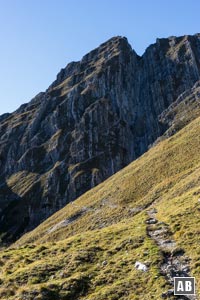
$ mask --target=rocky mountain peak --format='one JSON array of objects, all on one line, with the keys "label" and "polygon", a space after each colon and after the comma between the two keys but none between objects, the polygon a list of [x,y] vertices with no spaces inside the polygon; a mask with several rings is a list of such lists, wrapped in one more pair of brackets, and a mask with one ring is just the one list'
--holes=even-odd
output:
[{"label": "rocky mountain peak", "polygon": [[92,73],[96,72],[102,68],[110,61],[115,57],[128,55],[132,52],[134,52],[128,42],[127,38],[119,36],[117,36],[110,39],[102,44],[98,47],[86,54],[81,60],[77,62],[73,62],[69,63],[66,67],[59,72],[56,79],[53,84],[49,87],[50,90],[60,84],[68,78],[75,76],[78,74],[83,73],[84,76],[88,76]]},{"label": "rocky mountain peak", "polygon": [[[56,79],[45,92],[39,94],[27,104],[21,106],[15,113],[0,116],[0,209],[0,224],[2,240],[14,239],[24,232],[31,229],[57,210],[98,184],[125,166],[145,152],[154,142],[168,130],[171,125],[163,115],[172,116],[167,110],[182,94],[186,95],[188,90],[192,93],[194,84],[200,80],[200,34],[192,36],[172,37],[165,39],[159,39],[147,49],[141,58],[131,48],[126,38],[118,36],[112,38],[84,56],[79,62],[72,62],[59,72]],[[177,128],[182,128],[175,117]],[[194,101],[195,96],[186,101]],[[177,110],[172,110],[175,115]]]}]

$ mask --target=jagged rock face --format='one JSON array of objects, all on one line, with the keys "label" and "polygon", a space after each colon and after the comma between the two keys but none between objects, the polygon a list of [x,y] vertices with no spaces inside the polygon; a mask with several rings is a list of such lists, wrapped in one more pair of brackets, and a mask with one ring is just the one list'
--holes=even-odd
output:
[{"label": "jagged rock face", "polygon": [[200,34],[194,36],[172,37],[165,39],[160,39],[148,48],[141,58],[133,51],[126,38],[114,37],[82,58],[81,62],[72,62],[58,74],[55,82],[49,87],[45,93],[40,93],[30,102],[21,106],[15,113],[0,115],[0,219],[0,229],[2,240],[15,239],[23,232],[29,230],[37,225],[51,214],[110,176],[144,153],[152,143],[168,129],[171,125],[163,120],[162,114],[187,90],[193,91],[192,87],[200,78]]},{"label": "jagged rock face", "polygon": [[159,117],[159,121],[163,126],[166,130],[163,135],[156,140],[154,144],[155,144],[165,138],[167,138],[171,136],[181,129],[189,123],[194,119],[200,115],[200,81],[197,81],[193,87],[180,94],[180,95],[167,109],[162,112]]}]

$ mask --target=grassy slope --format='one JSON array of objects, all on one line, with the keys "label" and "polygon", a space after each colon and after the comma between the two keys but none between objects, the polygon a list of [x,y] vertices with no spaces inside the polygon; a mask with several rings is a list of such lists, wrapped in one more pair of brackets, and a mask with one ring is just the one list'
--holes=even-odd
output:
[{"label": "grassy slope", "polygon": [[[147,216],[145,210],[151,204],[158,209],[157,219],[167,223],[170,227],[178,246],[182,246],[191,260],[192,273],[198,280],[200,276],[200,241],[199,234],[200,188],[200,117],[172,137],[160,143],[127,167],[58,212],[51,217],[33,231],[25,235],[10,249],[0,253],[0,263],[2,270],[0,277],[1,286],[0,291],[0,299],[86,299],[90,300],[121,299],[160,299],[161,293],[167,289],[167,284],[159,272],[159,264],[162,260],[162,256],[158,248],[146,234],[145,220]],[[149,271],[145,273],[134,269],[134,264],[137,259],[149,265]],[[68,225],[63,227],[62,221],[68,219]]]}]

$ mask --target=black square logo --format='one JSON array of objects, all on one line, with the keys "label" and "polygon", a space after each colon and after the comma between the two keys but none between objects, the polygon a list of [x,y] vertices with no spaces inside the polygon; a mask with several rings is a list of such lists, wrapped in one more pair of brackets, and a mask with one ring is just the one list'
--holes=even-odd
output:
[{"label": "black square logo", "polygon": [[174,277],[174,295],[195,295],[195,278],[193,277]]}]

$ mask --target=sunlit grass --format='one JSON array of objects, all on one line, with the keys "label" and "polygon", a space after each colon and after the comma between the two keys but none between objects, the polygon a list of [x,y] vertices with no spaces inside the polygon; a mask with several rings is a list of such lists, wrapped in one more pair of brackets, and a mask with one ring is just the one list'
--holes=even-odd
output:
[{"label": "sunlit grass", "polygon": [[[157,219],[167,223],[177,243],[177,247],[181,247],[190,259],[191,273],[197,278],[198,286],[200,275],[200,233],[199,229],[200,195],[200,119],[198,118],[174,136],[160,143],[130,165],[55,214],[31,232],[26,234],[9,249],[0,252],[0,264],[1,268],[0,281],[0,299],[20,300],[25,299],[43,300],[56,299],[115,300],[122,299],[160,299],[162,292],[166,291],[169,287],[165,279],[160,273],[159,266],[163,259],[161,251],[147,235],[145,221],[147,217],[146,210],[151,204],[158,210]],[[149,268],[147,272],[142,272],[135,269],[134,265],[137,260],[145,263]],[[64,220],[68,220],[67,225],[55,226]]]}]

